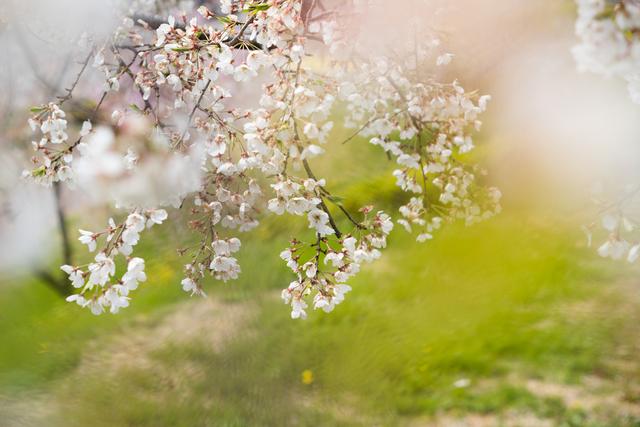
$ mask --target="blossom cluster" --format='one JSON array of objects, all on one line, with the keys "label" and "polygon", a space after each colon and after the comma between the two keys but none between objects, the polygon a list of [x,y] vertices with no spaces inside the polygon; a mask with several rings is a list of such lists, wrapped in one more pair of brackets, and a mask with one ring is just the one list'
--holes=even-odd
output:
[{"label": "blossom cluster", "polygon": [[371,207],[365,207],[361,211],[366,216],[355,235],[347,235],[340,238],[329,238],[318,232],[316,241],[306,244],[295,239],[291,241],[290,247],[282,252],[280,256],[297,277],[282,293],[282,300],[292,308],[291,318],[306,318],[307,314],[305,310],[308,306],[305,297],[312,295],[313,307],[330,313],[344,298],[345,294],[352,289],[345,282],[351,277],[358,273],[363,262],[372,262],[381,256],[380,249],[386,248],[386,238],[393,228],[393,223],[388,215],[380,211],[370,219],[365,218],[371,212]]},{"label": "blossom cluster", "polygon": [[640,103],[640,3],[636,0],[576,0],[578,7],[578,18],[576,24],[576,33],[582,42],[572,50],[578,63],[579,69],[609,76],[623,77],[627,82],[630,96],[634,103]]},{"label": "blossom cluster", "polygon": [[632,188],[627,188],[614,200],[609,199],[601,186],[597,186],[593,193],[593,200],[598,209],[597,219],[583,227],[587,240],[588,247],[592,245],[594,239],[600,240],[601,236],[603,241],[598,244],[597,252],[601,257],[616,260],[626,260],[633,264],[640,256],[640,242],[637,235],[639,229],[635,213],[637,209],[637,197],[640,187]]},{"label": "blossom cluster", "polygon": [[[359,52],[359,45],[368,43],[367,34],[350,34],[345,30],[344,36],[350,39],[349,48],[345,47],[349,57],[358,57],[363,64],[354,71],[350,61],[338,61],[336,65],[338,77],[337,96],[347,107],[346,127],[356,128],[359,134],[368,138],[370,143],[381,148],[398,166],[393,172],[398,187],[411,195],[409,202],[400,208],[402,218],[397,221],[409,232],[417,231],[417,241],[428,240],[443,221],[463,220],[470,225],[500,212],[501,193],[497,188],[481,185],[480,178],[487,173],[476,164],[468,160],[474,147],[473,132],[480,130],[482,123],[478,118],[486,109],[491,96],[466,92],[458,82],[444,83],[431,77],[425,78],[422,73],[435,74],[434,68],[444,67],[451,63],[453,55],[442,51],[442,43],[438,35],[425,31],[415,36],[425,41],[414,51],[397,59],[397,47],[378,49],[376,54],[362,57]],[[332,37],[336,37],[337,30],[333,29]]]},{"label": "blossom cluster", "polygon": [[[145,266],[144,259],[137,257],[131,257],[134,246],[138,244],[140,237],[140,233],[156,224],[161,224],[166,220],[168,215],[165,210],[148,210],[146,211],[135,211],[129,214],[124,222],[117,225],[113,219],[109,219],[109,227],[104,230],[97,232],[81,230],[80,242],[86,245],[90,252],[95,252],[101,242],[100,249],[92,262],[85,266],[78,266],[64,265],[60,268],[67,274],[73,287],[79,289],[79,293],[68,296],[67,301],[74,302],[83,307],[87,307],[95,314],[100,314],[107,309],[112,313],[116,313],[122,308],[129,307],[129,292],[137,289],[140,282],[146,281]],[[127,262],[126,272],[116,281],[116,259],[119,256]]]},{"label": "blossom cluster", "polygon": [[[397,165],[393,175],[409,201],[399,208],[398,223],[424,242],[442,223],[460,219],[470,224],[499,212],[500,192],[481,183],[484,172],[468,156],[474,147],[472,134],[481,127],[479,118],[490,98],[466,91],[456,82],[443,83],[436,79],[434,69],[448,66],[454,55],[442,51],[437,37],[419,34],[425,46],[416,46],[416,54],[399,60],[395,51],[381,48],[373,55],[345,17],[364,15],[378,1],[361,1],[332,10],[313,0],[225,0],[213,11],[204,5],[188,13],[173,13],[157,22],[149,18],[126,15],[110,40],[93,40],[78,79],[86,69],[99,75],[103,91],[89,120],[78,126],[67,123],[62,106],[72,94],[57,102],[35,108],[30,124],[42,139],[35,144],[35,168],[27,174],[41,182],[67,181],[97,199],[131,212],[123,222],[98,233],[81,231],[81,241],[96,251],[98,237],[105,236],[105,246],[86,269],[64,265],[72,284],[82,291],[69,298],[99,314],[107,307],[113,312],[128,305],[129,292],[146,278],[142,258],[129,258],[144,226],[163,222],[167,215],[161,207],[172,206],[183,211],[197,243],[179,252],[189,258],[181,284],[186,293],[203,296],[206,277],[226,281],[236,279],[241,271],[237,256],[241,244],[237,234],[255,229],[264,214],[303,216],[313,237],[296,239],[281,255],[297,278],[282,293],[295,318],[304,318],[309,300],[316,309],[331,311],[351,288],[345,282],[359,272],[361,264],[379,258],[394,224],[390,216],[367,206],[354,215],[330,192],[330,181],[313,173],[311,161],[336,147],[330,143],[337,111],[342,113],[343,125],[382,149]],[[127,271],[119,281],[114,280],[117,253],[128,261]],[[70,141],[66,132],[78,134]]]},{"label": "blossom cluster", "polygon": [[[574,47],[573,52],[580,70],[623,78],[627,81],[630,98],[635,103],[640,103],[640,4],[637,0],[577,0],[578,10],[578,18],[576,24],[576,32],[581,41],[580,45]],[[598,219],[584,228],[590,247],[594,235],[604,231],[606,236],[603,243],[599,245],[597,251],[600,256],[617,260],[625,259],[633,264],[640,256],[640,244],[635,236],[638,226],[637,222],[633,219],[633,205],[637,198],[638,189],[627,189],[616,201],[602,200],[601,194],[596,194],[595,201],[599,208]]]},{"label": "blossom cluster", "polygon": [[[48,185],[55,181],[68,181],[72,179],[73,173],[71,166],[73,158],[73,144],[69,144],[68,125],[65,112],[55,102],[50,104],[32,108],[34,116],[29,119],[29,125],[32,131],[40,134],[40,140],[32,142],[33,149],[40,155],[33,157],[34,169],[30,171],[25,171],[24,175],[33,177],[38,182]],[[91,131],[91,121],[85,121],[79,131],[79,141]]]}]

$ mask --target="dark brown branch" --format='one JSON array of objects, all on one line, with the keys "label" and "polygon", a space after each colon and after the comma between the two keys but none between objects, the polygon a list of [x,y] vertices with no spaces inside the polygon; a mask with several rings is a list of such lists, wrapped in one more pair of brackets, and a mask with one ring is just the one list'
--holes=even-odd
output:
[{"label": "dark brown branch", "polygon": [[63,256],[64,264],[71,265],[72,263],[72,249],[69,238],[65,215],[62,205],[61,200],[61,187],[59,182],[54,182],[53,186],[54,190],[56,206],[56,213],[58,221],[58,226],[60,231],[62,242],[63,252]]},{"label": "dark brown branch", "polygon": [[229,42],[229,45],[233,46],[238,43],[241,39],[242,36],[251,23],[255,20],[256,14],[252,14],[243,25],[236,36]]},{"label": "dark brown branch", "polygon": [[[241,50],[263,50],[264,48],[260,43],[242,38],[246,30],[255,19],[256,15],[252,14],[242,26],[236,36],[222,40],[221,42],[233,48]],[[132,18],[137,26],[146,26],[142,23],[148,24],[148,28],[155,30],[163,24],[167,23],[165,19],[160,17],[140,14],[134,14]],[[134,51],[137,53],[144,50],[139,50],[137,46],[123,45],[116,46],[117,47]],[[173,27],[184,31],[186,29],[185,25],[176,22]],[[155,47],[148,47],[146,50],[155,50]],[[141,48],[146,46],[140,46]]]},{"label": "dark brown branch", "polygon": [[334,201],[331,195],[322,187],[321,188],[327,195],[327,199],[340,209],[350,222],[352,222],[357,228],[363,230],[368,228],[355,220],[352,216],[341,203]]}]

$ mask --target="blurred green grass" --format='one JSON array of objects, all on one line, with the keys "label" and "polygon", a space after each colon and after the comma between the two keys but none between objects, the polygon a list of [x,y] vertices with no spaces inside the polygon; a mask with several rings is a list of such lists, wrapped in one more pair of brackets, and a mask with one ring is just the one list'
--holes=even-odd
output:
[{"label": "blurred green grass", "polygon": [[[625,318],[612,312],[606,316],[573,314],[571,306],[594,300],[604,307],[615,307],[621,297],[606,287],[615,277],[575,244],[579,237],[559,225],[541,226],[519,216],[504,215],[476,227],[450,226],[434,242],[421,246],[399,232],[393,238],[385,258],[367,268],[353,283],[354,292],[330,315],[314,312],[307,321],[293,321],[275,295],[289,277],[274,253],[284,242],[267,238],[246,247],[242,259],[245,272],[237,284],[211,286],[211,297],[237,304],[250,304],[258,316],[220,352],[213,352],[197,340],[179,346],[171,345],[152,354],[153,367],[109,372],[73,372],[88,344],[113,334],[134,333],[141,317],[157,322],[185,297],[177,288],[178,278],[177,260],[149,264],[150,283],[144,286],[124,315],[95,317],[61,302],[38,283],[5,289],[0,300],[3,343],[0,359],[2,387],[50,390],[75,416],[60,425],[209,425],[203,420],[217,420],[212,425],[288,425],[294,420],[300,425],[366,425],[368,416],[386,420],[448,411],[493,412],[509,408],[522,408],[543,416],[565,417],[567,411],[560,401],[536,398],[527,390],[498,382],[495,387],[475,387],[485,381],[512,373],[575,382],[583,375],[604,369],[601,364]],[[184,386],[165,381],[186,366],[198,372]],[[345,424],[336,413],[346,400],[356,417]],[[314,383],[303,385],[300,375],[305,370],[313,371]],[[470,387],[458,388],[452,384],[460,378],[470,379]],[[280,233],[265,226],[262,234]]]},{"label": "blurred green grass", "polygon": [[[181,263],[170,243],[189,238],[177,225],[147,234],[136,252],[147,259],[148,280],[136,293],[130,307],[117,316],[96,317],[63,300],[34,279],[0,287],[0,394],[27,399],[44,394],[44,401],[58,409],[46,417],[49,426],[96,426],[395,425],[418,417],[449,413],[499,413],[516,409],[554,420],[555,425],[587,425],[584,414],[567,407],[559,398],[534,396],[531,391],[508,380],[512,377],[543,378],[562,383],[579,383],[584,375],[616,376],[605,361],[633,320],[621,307],[629,302],[614,284],[627,279],[625,272],[610,263],[597,260],[591,250],[583,247],[580,231],[573,222],[507,206],[505,214],[476,226],[449,225],[432,241],[420,245],[401,229],[392,234],[385,256],[352,281],[353,291],[333,313],[311,312],[308,321],[292,321],[277,294],[292,278],[277,255],[290,236],[306,229],[305,219],[269,218],[242,243],[240,280],[226,284],[211,282],[207,288],[211,298],[250,309],[254,316],[233,330],[232,337],[218,352],[198,338],[178,344],[169,342],[147,354],[130,354],[130,358],[148,358],[152,363],[117,365],[108,360],[114,337],[143,335],[154,331],[150,326],[164,322],[189,299],[180,289]],[[387,172],[393,167],[374,147],[352,140],[336,162],[315,161],[318,176],[339,170],[328,186],[349,201],[350,210],[377,199],[381,208],[395,210],[402,199]],[[81,368],[83,359],[98,356],[97,368]],[[302,372],[311,371],[314,381],[304,384]],[[210,319],[194,317],[193,322],[206,324]],[[635,424],[612,421],[611,426]]]}]

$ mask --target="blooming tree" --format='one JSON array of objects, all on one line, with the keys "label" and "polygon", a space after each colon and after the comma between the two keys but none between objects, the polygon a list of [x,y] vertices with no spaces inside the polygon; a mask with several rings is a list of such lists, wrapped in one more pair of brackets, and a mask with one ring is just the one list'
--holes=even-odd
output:
[{"label": "blooming tree", "polygon": [[[373,10],[385,8],[385,1],[361,0],[334,3],[318,0],[223,0],[181,12],[169,5],[164,18],[156,18],[146,9],[151,2],[132,2],[121,8],[119,24],[107,38],[86,31],[72,39],[82,64],[73,83],[64,96],[33,107],[29,124],[33,133],[33,167],[23,175],[44,185],[58,183],[73,186],[99,201],[115,206],[119,211],[103,230],[81,230],[79,239],[95,257],[88,265],[62,265],[77,293],[66,298],[98,314],[127,307],[133,291],[146,280],[145,261],[133,251],[146,229],[172,219],[185,219],[198,240],[194,247],[179,250],[186,259],[182,289],[193,295],[205,295],[205,277],[226,282],[237,278],[241,271],[236,255],[241,248],[240,234],[254,229],[265,215],[293,215],[307,218],[309,235],[293,237],[279,255],[293,273],[293,280],[282,292],[282,298],[291,308],[291,318],[305,318],[308,306],[330,312],[351,289],[346,283],[363,265],[379,258],[395,222],[421,242],[430,239],[441,224],[461,219],[469,225],[499,212],[500,191],[478,182],[484,171],[465,155],[474,149],[472,134],[481,127],[480,117],[490,97],[465,91],[459,83],[439,81],[435,70],[448,64],[453,56],[444,51],[438,35],[415,24],[410,41],[371,45],[371,34],[355,24]],[[395,216],[366,205],[351,213],[331,190],[331,177],[318,177],[312,169],[313,158],[341,150],[332,131],[335,120],[354,135],[345,142],[362,135],[398,166],[393,172],[398,187],[406,194],[406,202]],[[101,89],[86,121],[77,125],[68,120],[66,110],[82,80],[100,74]],[[125,261],[126,271],[116,272],[117,260]],[[182,210],[184,215],[170,215],[170,210]]]},{"label": "blooming tree", "polygon": [[[578,18],[576,24],[576,33],[582,43],[574,47],[573,52],[580,70],[598,73],[603,75],[623,78],[628,84],[629,96],[634,103],[640,104],[640,0],[577,0],[578,10]],[[597,192],[595,200],[599,207],[599,220],[584,228],[590,245],[593,230],[601,227],[607,234],[605,241],[597,248],[600,256],[615,259],[626,259],[630,262],[635,262],[640,256],[640,243],[637,237],[638,223],[633,217],[633,212],[637,207],[637,196],[640,191],[640,186],[627,186],[621,196],[614,200],[609,200],[603,196],[601,191]]]},{"label": "blooming tree", "polygon": [[640,29],[640,0],[576,0],[578,7],[578,18],[576,24],[576,33],[582,43],[574,47],[573,52],[577,62],[579,70],[624,78],[628,84],[629,94],[634,103],[640,103],[640,38],[638,33]]}]

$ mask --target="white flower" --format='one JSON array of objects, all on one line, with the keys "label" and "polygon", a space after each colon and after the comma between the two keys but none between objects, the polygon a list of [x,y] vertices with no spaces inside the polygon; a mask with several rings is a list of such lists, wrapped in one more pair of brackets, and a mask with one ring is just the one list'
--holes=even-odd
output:
[{"label": "white flower", "polygon": [[295,260],[291,251],[291,250],[288,249],[283,251],[280,254],[280,258],[286,261],[288,267],[294,271],[297,271],[298,265],[297,261]]},{"label": "white flower", "polygon": [[322,147],[319,146],[314,144],[311,144],[306,147],[303,150],[301,154],[301,159],[306,159],[315,157],[321,154],[325,151]]},{"label": "white flower", "polygon": [[418,162],[420,158],[420,156],[416,154],[411,155],[405,154],[401,154],[397,159],[397,163],[410,168],[417,169],[420,167]]},{"label": "white flower", "polygon": [[344,298],[345,294],[351,291],[352,289],[349,285],[343,284],[339,284],[334,286],[334,294],[333,303],[338,304],[344,300]]},{"label": "white flower", "polygon": [[97,262],[89,264],[88,269],[90,273],[89,279],[89,283],[102,286],[105,285],[109,278],[115,274],[115,263],[111,258],[106,256],[104,252],[101,252],[96,255],[95,260]]},{"label": "white flower", "polygon": [[90,121],[88,120],[87,120],[83,122],[82,128],[80,132],[80,136],[84,137],[90,133],[92,129],[92,125]]},{"label": "white flower", "polygon": [[313,262],[309,262],[305,263],[302,267],[305,272],[306,276],[309,278],[313,278],[316,276],[317,272],[317,265]]},{"label": "white flower", "polygon": [[181,281],[182,288],[184,292],[190,292],[192,296],[198,294],[204,296],[204,294],[199,288],[196,282],[190,278],[186,278]]},{"label": "white flower", "polygon": [[103,65],[105,60],[103,52],[103,50],[101,49],[95,54],[93,63],[93,67],[97,68]]},{"label": "white flower", "polygon": [[107,290],[102,298],[102,304],[110,306],[110,313],[114,314],[118,313],[120,308],[125,308],[129,306],[129,298],[121,292],[119,285],[116,285],[111,288]]},{"label": "white flower", "polygon": [[387,235],[391,232],[394,226],[392,221],[389,215],[388,215],[381,211],[382,212],[378,212],[378,216],[380,223],[381,228],[384,234]]},{"label": "white flower", "polygon": [[71,282],[73,287],[78,288],[83,287],[85,283],[82,271],[73,267],[69,265],[63,265],[60,269],[69,275],[69,279]]},{"label": "white flower", "polygon": [[99,315],[104,312],[103,299],[104,298],[100,298],[96,300],[94,299],[87,301],[85,305],[87,305],[90,309],[93,315]]},{"label": "white flower", "polygon": [[170,74],[166,79],[167,84],[171,87],[174,92],[180,92],[182,89],[182,83],[181,78],[174,74]]},{"label": "white flower", "polygon": [[340,252],[341,253],[334,252],[330,252],[325,256],[324,263],[326,264],[329,262],[331,262],[333,266],[338,268],[343,266],[344,264],[344,254]]},{"label": "white flower", "polygon": [[95,236],[92,232],[80,229],[79,231],[81,235],[78,240],[82,243],[87,245],[88,246],[88,250],[91,252],[95,251],[97,245]]},{"label": "white flower", "polygon": [[438,57],[436,61],[436,65],[439,66],[448,65],[451,61],[454,55],[450,53],[446,53],[439,56]]},{"label": "white flower", "polygon": [[136,229],[127,227],[123,232],[121,236],[124,244],[131,247],[134,246],[138,243],[139,239],[139,233]]},{"label": "white flower", "polygon": [[335,304],[332,298],[318,293],[314,299],[314,309],[321,309],[327,313],[333,311]]},{"label": "white flower", "polygon": [[304,300],[295,298],[291,302],[292,311],[291,312],[291,319],[306,319],[307,315],[305,310],[308,306]]},{"label": "white flower", "polygon": [[233,53],[231,49],[226,45],[220,42],[220,52],[218,56],[218,60],[217,67],[220,72],[224,74],[230,75],[234,73],[234,68],[232,64],[233,60]]},{"label": "white flower", "polygon": [[157,37],[156,46],[160,46],[164,44],[166,39],[166,35],[173,30],[171,25],[163,23],[157,28],[156,33]]},{"label": "white flower", "polygon": [[347,252],[348,254],[352,256],[355,252],[356,249],[357,239],[351,236],[343,240],[343,246]]},{"label": "white flower", "polygon": [[86,299],[81,295],[79,294],[75,294],[68,296],[66,299],[67,302],[75,302],[80,306],[84,307],[87,303]]},{"label": "white flower", "polygon": [[623,258],[629,249],[629,243],[623,240],[613,239],[609,239],[603,244],[598,248],[598,254],[603,257],[609,257],[615,260]]},{"label": "white flower", "polygon": [[128,264],[127,271],[122,278],[123,285],[129,290],[134,290],[138,287],[138,283],[146,281],[147,279],[144,269],[145,269],[145,263],[144,259],[136,257],[131,259]]},{"label": "white flower", "polygon": [[145,217],[138,213],[132,213],[126,218],[125,225],[127,229],[137,232],[143,231],[145,227]]},{"label": "white flower", "polygon": [[241,243],[239,239],[235,238],[232,238],[228,240],[215,240],[212,244],[213,249],[216,255],[228,256],[232,253],[236,252],[240,249]]},{"label": "white flower", "polygon": [[120,83],[118,78],[117,77],[113,77],[106,80],[104,85],[104,89],[107,91],[112,91],[116,92],[119,91],[120,87]]},{"label": "white flower", "polygon": [[608,214],[602,217],[602,224],[605,229],[611,232],[613,232],[618,226],[618,217],[615,216],[610,214]]},{"label": "white flower", "polygon": [[303,197],[295,197],[290,199],[287,203],[286,208],[289,213],[297,215],[302,215],[309,210],[315,206],[314,204],[310,203],[310,201]]},{"label": "white flower", "polygon": [[235,81],[240,82],[245,82],[256,76],[257,72],[245,64],[243,64],[235,69],[233,76]]},{"label": "white flower", "polygon": [[283,289],[281,293],[281,297],[285,304],[289,305],[291,303],[291,299],[292,295],[290,290],[288,289]]},{"label": "white flower", "polygon": [[422,233],[418,235],[416,239],[419,242],[424,242],[433,238],[433,235],[429,233]]},{"label": "white flower", "polygon": [[272,212],[278,215],[280,215],[284,214],[286,206],[285,201],[277,198],[273,198],[275,199],[270,199],[268,202],[268,209]]},{"label": "white flower", "polygon": [[209,267],[212,271],[216,273],[216,277],[220,280],[226,281],[236,279],[241,271],[240,267],[235,258],[226,256],[215,256],[211,262]]},{"label": "white flower", "polygon": [[309,227],[314,228],[319,235],[324,236],[330,235],[335,233],[334,229],[328,225],[329,223],[329,217],[327,213],[319,209],[314,209],[308,213]]},{"label": "white flower", "polygon": [[334,277],[337,283],[343,283],[347,281],[349,277],[349,274],[346,272],[339,270],[334,273]]},{"label": "white flower", "polygon": [[232,0],[220,0],[219,5],[222,14],[230,14],[231,12],[232,4]]},{"label": "white flower", "polygon": [[147,213],[148,217],[149,215],[149,219],[147,222],[147,228],[149,228],[155,224],[161,225],[168,217],[166,210],[162,209],[157,209],[155,210],[148,210]]}]

